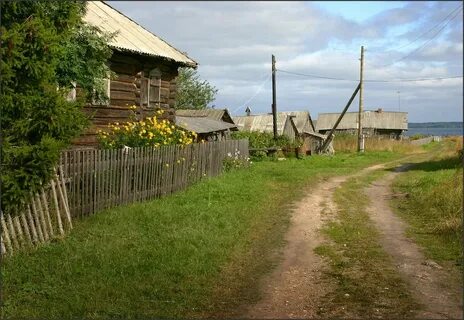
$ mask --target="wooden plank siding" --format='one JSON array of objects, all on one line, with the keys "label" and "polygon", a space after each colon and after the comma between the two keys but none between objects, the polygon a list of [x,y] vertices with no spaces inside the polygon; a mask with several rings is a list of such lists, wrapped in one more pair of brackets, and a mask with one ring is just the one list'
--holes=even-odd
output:
[{"label": "wooden plank siding", "polygon": [[227,140],[223,141],[201,143],[184,146],[177,145],[165,146],[157,149],[146,147],[123,150],[73,149],[62,152],[60,160],[60,165],[65,180],[70,214],[73,218],[84,216],[119,205],[161,197],[184,189],[202,179],[219,175],[222,171],[222,164],[228,153],[234,154],[236,151],[240,151],[240,158],[246,162],[249,154],[248,149],[248,140]]},{"label": "wooden plank siding", "polygon": [[[115,74],[115,79],[111,79],[109,85],[109,103],[105,105],[88,105],[83,108],[83,112],[91,118],[92,125],[79,137],[73,140],[72,144],[76,147],[89,146],[97,146],[97,130],[106,130],[109,123],[130,121],[131,112],[129,107],[133,105],[137,106],[136,112],[138,120],[154,115],[154,112],[161,109],[166,111],[161,118],[174,122],[175,116],[174,106],[176,93],[176,78],[178,74],[178,64],[159,58],[138,55],[114,51],[109,63],[110,68]],[[144,92],[142,92],[142,83],[148,76],[153,69],[158,69],[160,73],[160,84],[159,91],[160,93],[159,108],[151,108],[142,103],[144,96]]]}]

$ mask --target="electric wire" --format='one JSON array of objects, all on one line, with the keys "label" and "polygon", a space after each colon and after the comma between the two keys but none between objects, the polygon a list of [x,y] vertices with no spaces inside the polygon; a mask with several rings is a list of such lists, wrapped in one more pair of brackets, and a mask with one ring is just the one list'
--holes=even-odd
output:
[{"label": "electric wire", "polygon": [[233,113],[240,109],[244,107],[254,99],[261,91],[266,83],[268,82],[272,75],[272,73],[270,73],[260,85],[256,92],[245,102],[241,105],[233,110],[232,109],[232,113]]}]

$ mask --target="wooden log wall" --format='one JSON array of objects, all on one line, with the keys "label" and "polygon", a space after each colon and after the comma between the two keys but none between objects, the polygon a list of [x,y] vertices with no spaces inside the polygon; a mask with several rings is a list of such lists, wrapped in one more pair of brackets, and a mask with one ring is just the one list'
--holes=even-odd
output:
[{"label": "wooden log wall", "polygon": [[61,165],[67,186],[71,216],[78,217],[89,215],[104,209],[128,203],[161,197],[183,189],[204,178],[216,176],[222,172],[224,160],[229,152],[234,155],[236,151],[240,151],[240,159],[247,163],[248,154],[248,140],[227,140],[222,141],[193,144],[186,146],[175,145],[158,148],[140,148],[111,150],[91,149],[71,150],[63,152],[61,156]]},{"label": "wooden log wall", "polygon": [[1,245],[0,247],[2,255],[11,255],[20,251],[30,249],[59,237],[63,237],[65,233],[72,229],[72,220],[67,195],[66,185],[62,173],[60,176],[56,175],[49,184],[36,194],[30,196],[30,202],[21,207],[23,209],[13,213],[2,213],[0,218],[1,222]]},{"label": "wooden log wall", "polygon": [[81,136],[73,141],[73,145],[78,146],[97,146],[97,131],[106,129],[109,123],[129,121],[131,113],[129,107],[133,105],[137,106],[137,118],[142,119],[153,115],[155,110],[146,108],[141,106],[141,85],[142,77],[147,76],[152,69],[156,68],[160,70],[161,74],[160,101],[160,106],[165,112],[162,118],[172,121],[175,121],[175,114],[174,107],[176,92],[176,78],[178,74],[178,64],[161,59],[119,52],[114,52],[109,62],[111,70],[116,73],[116,78],[110,81],[110,99],[108,105],[90,105],[84,108],[84,112],[92,117],[92,126]]}]

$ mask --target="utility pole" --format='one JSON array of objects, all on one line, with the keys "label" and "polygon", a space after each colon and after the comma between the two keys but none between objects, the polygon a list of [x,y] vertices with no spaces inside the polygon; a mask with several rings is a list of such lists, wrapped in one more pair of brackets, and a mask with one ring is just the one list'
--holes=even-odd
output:
[{"label": "utility pole", "polygon": [[359,95],[359,104],[358,125],[358,152],[364,152],[364,140],[362,123],[363,107],[363,79],[364,57],[364,48],[365,47],[361,46],[360,70],[360,74]]},{"label": "utility pole", "polygon": [[272,105],[273,125],[273,130],[274,140],[278,139],[277,138],[277,119],[276,108],[277,110],[276,103],[276,80],[275,76],[276,72],[275,63],[275,57],[276,56],[272,55]]},{"label": "utility pole", "polygon": [[401,110],[400,107],[400,91],[397,91],[398,95],[398,110],[400,111]]}]

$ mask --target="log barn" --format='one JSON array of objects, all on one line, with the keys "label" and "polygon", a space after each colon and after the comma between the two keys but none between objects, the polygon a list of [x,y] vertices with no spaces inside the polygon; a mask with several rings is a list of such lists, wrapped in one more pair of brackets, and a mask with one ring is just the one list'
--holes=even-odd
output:
[{"label": "log barn", "polygon": [[[362,118],[363,134],[366,136],[375,136],[393,139],[401,139],[408,128],[407,112],[401,112],[383,111],[381,108],[374,111],[363,111]],[[356,134],[359,126],[358,119],[358,112],[346,112],[335,132],[337,133]],[[316,125],[316,131],[319,133],[325,134],[330,131],[340,115],[339,113],[323,113],[319,115]]]},{"label": "log barn", "polygon": [[104,105],[91,104],[85,107],[84,111],[92,116],[92,126],[81,136],[73,141],[74,146],[95,146],[97,142],[97,130],[107,128],[108,123],[129,121],[131,113],[130,106],[136,105],[135,113],[138,119],[153,115],[154,112],[161,109],[166,111],[163,116],[174,123],[175,119],[174,107],[176,92],[176,79],[179,67],[197,67],[197,63],[186,55],[123,14],[102,1],[87,1],[87,13],[84,18],[85,22],[98,28],[105,32],[116,33],[109,45],[114,52],[108,62],[110,68],[117,76],[106,79],[109,102]]}]

